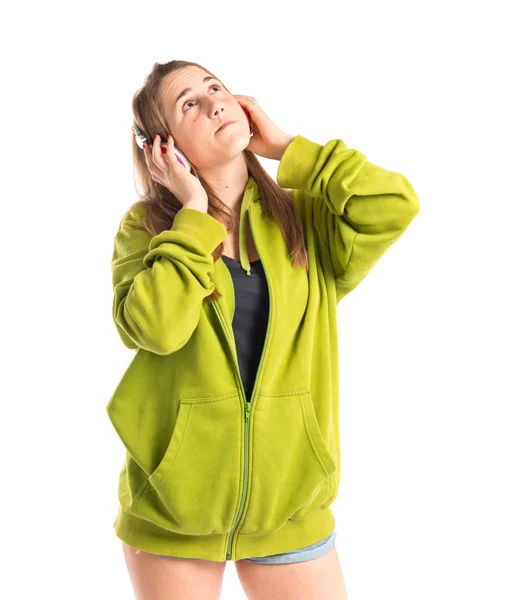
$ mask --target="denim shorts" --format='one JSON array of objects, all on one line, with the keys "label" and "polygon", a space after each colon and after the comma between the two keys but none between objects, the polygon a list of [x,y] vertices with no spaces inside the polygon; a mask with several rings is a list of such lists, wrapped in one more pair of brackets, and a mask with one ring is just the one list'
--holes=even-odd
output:
[{"label": "denim shorts", "polygon": [[[266,564],[286,564],[306,561],[321,557],[327,553],[335,546],[336,536],[335,530],[331,535],[311,545],[292,551],[267,556],[242,559],[240,560],[248,560],[254,562]],[[184,558],[166,555],[158,555],[170,558],[175,558],[181,560],[199,560],[194,558]]]}]

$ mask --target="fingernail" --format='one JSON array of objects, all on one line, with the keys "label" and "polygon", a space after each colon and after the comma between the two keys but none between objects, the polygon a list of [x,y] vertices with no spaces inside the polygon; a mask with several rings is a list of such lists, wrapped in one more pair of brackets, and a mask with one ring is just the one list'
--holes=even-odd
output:
[{"label": "fingernail", "polygon": [[145,149],[146,148],[146,144],[143,144],[143,148]]}]

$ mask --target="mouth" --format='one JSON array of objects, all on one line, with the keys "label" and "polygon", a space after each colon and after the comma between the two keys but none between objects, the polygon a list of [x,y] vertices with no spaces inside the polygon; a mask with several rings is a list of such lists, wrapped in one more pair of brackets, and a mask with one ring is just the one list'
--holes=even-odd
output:
[{"label": "mouth", "polygon": [[235,120],[231,119],[227,119],[223,121],[222,125],[218,128],[216,132],[222,131],[224,129],[230,125],[236,122]]}]

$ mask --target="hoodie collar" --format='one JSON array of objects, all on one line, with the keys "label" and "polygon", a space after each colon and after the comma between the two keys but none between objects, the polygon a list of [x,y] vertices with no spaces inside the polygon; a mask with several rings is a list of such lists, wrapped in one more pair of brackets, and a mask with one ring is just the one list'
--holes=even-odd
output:
[{"label": "hoodie collar", "polygon": [[246,272],[247,276],[251,274],[250,270],[251,266],[248,256],[247,241],[247,234],[246,236],[248,221],[247,223],[249,209],[252,203],[260,200],[260,195],[258,186],[252,175],[250,175],[247,184],[245,188],[241,206],[240,215],[239,240],[239,251],[241,266]]}]

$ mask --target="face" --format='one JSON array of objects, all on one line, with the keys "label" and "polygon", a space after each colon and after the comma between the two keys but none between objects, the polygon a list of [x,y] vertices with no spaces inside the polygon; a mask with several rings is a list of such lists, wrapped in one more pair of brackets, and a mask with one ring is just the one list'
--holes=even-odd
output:
[{"label": "face", "polygon": [[[206,169],[227,163],[240,154],[250,143],[250,130],[248,120],[241,106],[231,93],[226,90],[220,81],[198,67],[191,66],[180,69],[168,75],[163,79],[160,91],[165,120],[174,139],[175,144],[198,169]],[[237,121],[220,131],[216,131],[224,119],[232,119]],[[187,88],[191,88],[185,95],[180,94]]]}]

